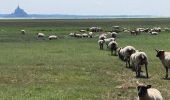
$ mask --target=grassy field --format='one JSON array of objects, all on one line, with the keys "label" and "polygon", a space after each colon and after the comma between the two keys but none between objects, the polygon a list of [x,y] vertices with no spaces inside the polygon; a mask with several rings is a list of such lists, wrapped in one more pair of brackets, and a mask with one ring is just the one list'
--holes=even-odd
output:
[{"label": "grassy field", "polygon": [[[138,36],[132,36],[127,33],[120,33],[117,40],[119,47],[123,47],[127,45],[131,45],[145,52],[149,58],[149,64],[148,68],[149,74],[149,79],[135,77],[135,73],[125,67],[125,63],[120,60],[115,56],[111,56],[109,50],[99,50],[97,42],[98,38],[86,39],[77,39],[68,37],[68,34],[94,25],[103,27],[106,30],[110,30],[112,25],[119,25],[130,28],[137,27],[152,27],[157,26],[166,27],[170,27],[170,19],[109,19],[97,20],[87,19],[85,20],[0,20],[0,91],[0,99],[3,100],[135,100],[137,95],[137,90],[135,86],[136,81],[142,82],[148,84],[150,84],[160,90],[165,100],[170,100],[170,90],[169,80],[164,80],[165,70],[156,55],[155,48],[162,49],[170,52],[170,34],[167,32],[163,32],[156,36],[152,36],[145,33]],[[44,32],[46,35],[53,34],[59,35],[60,39],[52,41],[47,40],[37,40],[36,35],[37,32]],[[20,33],[20,29],[25,29],[27,33],[24,37]],[[121,86],[124,88],[119,88]]]}]

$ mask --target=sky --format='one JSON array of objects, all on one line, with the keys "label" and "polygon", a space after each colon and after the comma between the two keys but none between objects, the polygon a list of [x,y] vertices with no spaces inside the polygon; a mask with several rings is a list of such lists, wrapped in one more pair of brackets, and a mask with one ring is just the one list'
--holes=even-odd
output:
[{"label": "sky", "polygon": [[21,8],[25,10],[27,13],[32,14],[63,14],[82,15],[147,15],[166,16],[170,16],[170,0],[0,0],[0,14],[8,14],[14,12],[14,10],[18,5],[19,4]]}]

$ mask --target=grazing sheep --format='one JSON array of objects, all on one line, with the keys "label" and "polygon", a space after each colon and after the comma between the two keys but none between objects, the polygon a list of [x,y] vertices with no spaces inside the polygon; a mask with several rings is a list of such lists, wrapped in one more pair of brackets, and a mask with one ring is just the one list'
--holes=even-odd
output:
[{"label": "grazing sheep", "polygon": [[70,33],[69,36],[74,37],[75,35],[75,33]]},{"label": "grazing sheep", "polygon": [[103,30],[99,27],[91,27],[90,30],[92,32],[101,32]]},{"label": "grazing sheep", "polygon": [[99,40],[103,40],[107,38],[105,34],[102,34],[99,36]]},{"label": "grazing sheep", "polygon": [[98,43],[101,51],[102,49],[103,51],[104,40],[99,40]]},{"label": "grazing sheep", "polygon": [[119,47],[121,48],[117,48],[119,49],[117,50],[119,58],[123,61],[125,61],[124,56],[123,48]]},{"label": "grazing sheep", "polygon": [[168,78],[168,70],[170,67],[170,52],[166,52],[163,50],[157,50],[155,49],[157,53],[156,56],[157,57],[160,59],[163,65],[166,70],[166,73],[165,78]]},{"label": "grazing sheep", "polygon": [[51,35],[47,38],[49,38],[49,40],[54,40],[59,38],[55,35]]},{"label": "grazing sheep", "polygon": [[88,37],[88,34],[84,33],[83,32],[82,37]]},{"label": "grazing sheep", "polygon": [[93,38],[93,32],[89,32],[89,37],[92,38]]},{"label": "grazing sheep", "polygon": [[128,64],[130,68],[130,56],[137,51],[135,49],[133,46],[127,46],[123,48],[119,48],[118,50],[118,54],[120,59],[126,62],[126,67],[128,67]]},{"label": "grazing sheep", "polygon": [[21,34],[24,35],[26,34],[26,31],[25,30],[21,30]]},{"label": "grazing sheep", "polygon": [[116,50],[117,52],[118,45],[116,41],[111,41],[108,45],[111,50],[111,55],[113,55],[113,50],[115,53],[115,55],[117,55]]},{"label": "grazing sheep", "polygon": [[159,90],[155,89],[156,88],[151,88],[151,85],[144,85],[140,84],[142,85],[138,85],[137,90],[138,88],[138,95],[137,100],[163,100],[163,98]]},{"label": "grazing sheep", "polygon": [[111,41],[115,41],[115,38],[107,38],[105,39],[104,40],[104,41],[108,49],[108,45]]},{"label": "grazing sheep", "polygon": [[46,36],[42,33],[37,33],[37,37],[40,38],[44,37]]},{"label": "grazing sheep", "polygon": [[152,36],[153,35],[158,35],[158,32],[150,32]]},{"label": "grazing sheep", "polygon": [[112,38],[116,38],[117,37],[117,33],[116,32],[112,32],[111,34]]},{"label": "grazing sheep", "polygon": [[138,52],[138,51],[134,53],[130,56],[130,61],[132,69],[135,70],[136,74],[136,77],[140,77],[141,67],[141,65],[145,65],[146,75],[147,79],[148,77],[148,72],[147,68],[148,62],[148,58],[146,54],[147,53],[142,52]]},{"label": "grazing sheep", "polygon": [[134,30],[129,32],[132,34],[130,35],[138,35],[138,31]]},{"label": "grazing sheep", "polygon": [[80,32],[85,33],[87,31],[85,30],[80,30]]},{"label": "grazing sheep", "polygon": [[75,34],[75,37],[80,38],[84,37],[81,35],[83,34]]}]

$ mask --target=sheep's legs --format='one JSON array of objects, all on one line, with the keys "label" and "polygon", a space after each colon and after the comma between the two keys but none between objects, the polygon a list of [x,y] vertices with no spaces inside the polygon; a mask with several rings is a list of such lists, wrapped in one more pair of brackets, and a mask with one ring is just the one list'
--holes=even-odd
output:
[{"label": "sheep's legs", "polygon": [[148,79],[148,74],[147,65],[145,65],[146,75]]},{"label": "sheep's legs", "polygon": [[168,67],[164,67],[166,68],[166,75],[165,77],[167,80],[168,76]]}]

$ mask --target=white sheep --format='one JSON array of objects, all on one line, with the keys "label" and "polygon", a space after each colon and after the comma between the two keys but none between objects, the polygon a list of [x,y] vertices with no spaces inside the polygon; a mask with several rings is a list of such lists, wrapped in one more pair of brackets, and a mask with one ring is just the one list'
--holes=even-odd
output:
[{"label": "white sheep", "polygon": [[141,52],[136,51],[136,52],[131,55],[130,58],[130,62],[132,69],[134,69],[136,73],[136,77],[140,77],[141,67],[141,65],[145,65],[146,75],[147,79],[148,77],[148,72],[147,68],[148,64],[148,58],[146,54],[147,53]]},{"label": "white sheep", "polygon": [[92,38],[93,38],[93,32],[89,32],[89,37]]},{"label": "white sheep", "polygon": [[54,40],[59,38],[55,35],[51,35],[47,38],[50,40]]},{"label": "white sheep", "polygon": [[103,50],[104,40],[98,40],[98,45],[99,43],[100,50]]},{"label": "white sheep", "polygon": [[168,70],[170,67],[170,52],[166,52],[163,50],[157,50],[155,49],[157,53],[156,56],[157,57],[160,59],[163,65],[166,70],[166,73],[165,78],[168,78]]},{"label": "white sheep", "polygon": [[45,34],[41,33],[37,33],[37,37],[40,38],[45,37]]},{"label": "white sheep", "polygon": [[115,53],[115,55],[117,55],[116,50],[117,52],[118,45],[116,41],[111,41],[108,45],[111,50],[111,55],[113,55],[113,50]]},{"label": "white sheep", "polygon": [[138,88],[138,95],[137,100],[163,100],[163,98],[159,90],[155,89],[156,88],[151,88],[151,85],[138,85],[137,90]]},{"label": "white sheep", "polygon": [[115,38],[107,38],[105,39],[104,40],[104,41],[108,49],[108,45],[111,41],[115,41]]},{"label": "white sheep", "polygon": [[160,33],[156,32],[150,32],[152,36],[153,35],[158,35]]},{"label": "white sheep", "polygon": [[119,48],[118,50],[118,54],[120,59],[126,62],[126,67],[128,67],[128,64],[130,68],[130,56],[137,51],[136,50],[133,46],[127,46],[123,48]]},{"label": "white sheep", "polygon": [[82,36],[83,37],[88,37],[88,34],[87,33],[83,33]]},{"label": "white sheep", "polygon": [[103,40],[107,38],[106,35],[107,34],[102,34],[99,36],[99,40]]},{"label": "white sheep", "polygon": [[116,38],[117,37],[117,33],[116,32],[112,32],[111,34],[112,38]]},{"label": "white sheep", "polygon": [[25,30],[21,30],[21,34],[24,35],[26,34],[26,31]]},{"label": "white sheep", "polygon": [[70,33],[69,36],[74,37],[75,35],[75,33]]}]

